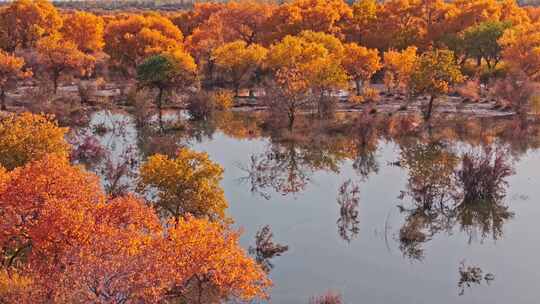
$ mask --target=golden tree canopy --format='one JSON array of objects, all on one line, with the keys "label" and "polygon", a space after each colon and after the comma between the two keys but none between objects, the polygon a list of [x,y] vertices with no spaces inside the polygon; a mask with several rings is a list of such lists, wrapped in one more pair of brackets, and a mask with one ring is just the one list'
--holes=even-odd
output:
[{"label": "golden tree canopy", "polygon": [[155,191],[155,197],[152,201],[160,212],[170,217],[177,218],[187,214],[202,218],[208,218],[214,220],[224,219],[227,203],[223,191],[219,184],[222,178],[223,168],[210,160],[207,154],[193,151],[186,148],[181,148],[174,159],[164,155],[158,154],[152,156],[140,167],[139,187],[140,191]]}]

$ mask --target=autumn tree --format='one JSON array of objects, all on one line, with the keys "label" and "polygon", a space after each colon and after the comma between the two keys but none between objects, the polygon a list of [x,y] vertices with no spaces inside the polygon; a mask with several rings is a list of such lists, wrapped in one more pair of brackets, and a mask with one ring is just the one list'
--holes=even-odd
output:
[{"label": "autumn tree", "polygon": [[408,88],[411,75],[418,57],[416,47],[409,47],[401,52],[393,50],[390,50],[384,53],[383,59],[385,72],[385,84],[388,90],[395,90],[397,89],[404,90]]},{"label": "autumn tree", "polygon": [[174,14],[170,16],[171,21],[179,28],[186,37],[192,34],[194,30],[200,26],[207,21],[210,17],[214,15],[226,7],[226,3],[220,2],[195,2],[191,10],[184,11]]},{"label": "autumn tree", "polygon": [[422,54],[414,66],[414,70],[411,76],[411,90],[414,95],[427,94],[429,97],[429,101],[424,113],[424,117],[426,121],[430,121],[435,100],[441,95],[448,93],[451,86],[462,81],[463,77],[452,52],[448,50],[439,50],[438,49]]},{"label": "autumn tree", "polygon": [[0,94],[1,110],[6,110],[5,95],[6,91],[11,88],[16,86],[18,81],[22,80],[31,76],[33,74],[29,71],[25,71],[24,68],[25,63],[24,59],[12,55],[1,50],[0,51]]},{"label": "autumn tree", "polygon": [[345,49],[342,61],[342,65],[347,72],[356,83],[356,92],[358,96],[360,96],[362,83],[370,81],[373,74],[379,70],[382,66],[378,52],[376,49],[370,49],[360,46],[355,43],[350,43],[345,45]]},{"label": "autumn tree", "polygon": [[524,73],[533,80],[540,80],[540,32],[538,24],[524,24],[507,30],[499,40],[499,42],[503,48],[502,54],[505,61],[510,67],[518,72],[520,71]]},{"label": "autumn tree", "polygon": [[128,68],[134,68],[143,61],[150,56],[159,54],[165,52],[182,49],[183,34],[169,19],[156,15],[143,16],[139,15],[130,15],[127,17],[118,17],[118,19],[110,22],[106,26],[104,35],[105,45],[105,52],[110,55],[113,62],[118,65],[124,65]]},{"label": "autumn tree", "polygon": [[343,0],[296,0],[280,5],[274,12],[268,23],[273,35],[272,39],[276,41],[281,39],[288,35],[296,35],[305,30],[311,30],[315,32],[322,32],[337,35],[341,35],[341,25],[348,19],[352,17],[352,11],[349,5]]},{"label": "autumn tree", "polygon": [[272,116],[279,118],[283,115],[285,115],[289,131],[293,131],[294,125],[297,117],[301,111],[307,109],[311,103],[312,95],[310,90],[309,81],[303,72],[297,68],[293,67],[282,67],[275,72],[274,79],[275,85],[269,88],[269,92],[265,98],[265,102],[271,111]]},{"label": "autumn tree", "polygon": [[240,1],[230,1],[219,11],[210,18],[216,18],[225,30],[224,34],[226,34],[225,41],[230,42],[237,40],[241,40],[250,45],[254,43],[267,45],[271,43],[268,36],[271,29],[268,25],[270,19],[275,8],[272,4],[259,1],[249,0],[244,0]]},{"label": "autumn tree", "polygon": [[39,159],[45,155],[52,153],[67,157],[69,153],[70,148],[64,137],[67,131],[66,127],[61,129],[52,117],[25,112],[19,115],[11,114],[0,120],[0,164],[9,170],[23,165],[32,160]]},{"label": "autumn tree", "polygon": [[141,192],[155,191],[155,197],[152,201],[156,208],[166,216],[177,219],[187,214],[199,217],[215,220],[223,219],[227,203],[222,189],[219,184],[222,178],[223,170],[221,166],[212,162],[206,153],[200,153],[185,148],[178,150],[176,158],[170,158],[164,155],[158,154],[152,156],[141,166],[138,187]]},{"label": "autumn tree", "polygon": [[489,69],[495,68],[501,59],[501,47],[498,41],[502,36],[505,30],[511,27],[509,23],[494,21],[488,21],[467,29],[465,29],[464,36],[465,51],[468,56],[478,59],[476,60],[479,66],[483,58]]},{"label": "autumn tree", "polygon": [[60,28],[62,24],[62,19],[55,7],[48,0],[17,0],[0,12],[0,47],[8,51],[14,51],[18,46],[25,49],[32,47],[42,37],[56,33]]},{"label": "autumn tree", "polygon": [[263,47],[257,44],[246,45],[248,44],[241,40],[225,44],[217,48],[213,52],[213,60],[217,66],[230,81],[235,91],[235,95],[238,96],[239,90],[243,85],[251,85],[253,82],[257,72],[261,69],[267,54],[267,50]]},{"label": "autumn tree", "polygon": [[104,32],[104,23],[103,18],[87,12],[76,11],[76,12],[64,15],[63,27],[60,30],[64,38],[75,43],[78,49],[86,53],[94,53],[102,50],[104,46],[104,42],[103,38]]},{"label": "autumn tree", "polygon": [[[319,96],[316,98],[318,113],[322,114],[323,107],[329,92],[333,90],[345,88],[348,83],[348,76],[341,65],[343,47],[339,41],[330,35],[322,33],[308,32],[304,32],[299,36],[287,36],[281,41],[270,48],[267,62],[270,69],[281,74],[276,77],[277,88],[282,88],[284,95],[297,94],[304,105],[304,98],[307,97],[306,90],[311,90]],[[291,77],[296,84],[290,85],[282,86],[284,79]]]},{"label": "autumn tree", "polygon": [[159,90],[156,99],[156,103],[158,110],[160,126],[162,127],[162,110],[163,96],[172,90],[177,89],[183,89],[194,84],[196,80],[197,66],[191,56],[187,53],[181,50],[174,51],[152,56],[147,59],[137,67],[137,79],[140,86]]},{"label": "autumn tree", "polygon": [[60,77],[66,74],[71,74],[81,76],[89,75],[93,69],[95,64],[95,58],[80,51],[74,42],[68,41],[57,35],[53,35],[40,39],[37,44],[38,60],[40,66],[49,76],[53,83],[54,92],[56,93],[59,83]]},{"label": "autumn tree", "polygon": [[348,42],[349,41],[353,41],[365,44],[366,42],[365,36],[369,36],[370,29],[373,29],[377,22],[379,12],[381,8],[376,0],[358,0],[353,3],[351,7],[352,11],[352,17],[348,19],[344,27]]},{"label": "autumn tree", "polygon": [[[48,155],[38,161],[34,161],[1,176],[0,199],[0,241],[3,257],[0,272],[0,302],[38,303],[51,301],[57,303],[90,302],[109,302],[111,298],[127,303],[162,301],[183,301],[202,304],[208,301],[220,301],[226,299],[235,299],[247,301],[266,297],[266,291],[270,283],[261,267],[239,246],[239,232],[222,223],[217,223],[188,216],[163,225],[154,210],[139,199],[130,195],[107,200],[96,176],[79,167],[71,166],[66,158],[56,155]],[[5,272],[10,274],[6,279]]]}]

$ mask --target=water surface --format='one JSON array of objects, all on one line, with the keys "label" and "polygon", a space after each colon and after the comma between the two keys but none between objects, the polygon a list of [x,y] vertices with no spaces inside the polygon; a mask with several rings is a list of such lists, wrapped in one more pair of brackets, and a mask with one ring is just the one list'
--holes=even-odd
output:
[{"label": "water surface", "polygon": [[[271,291],[271,303],[307,303],[310,297],[331,290],[341,294],[345,303],[538,303],[540,276],[540,234],[535,231],[539,228],[540,206],[537,200],[540,196],[540,151],[532,147],[515,147],[510,143],[496,139],[484,145],[461,139],[396,140],[376,136],[369,145],[352,152],[332,142],[327,146],[298,144],[293,141],[277,141],[270,136],[258,136],[258,131],[237,132],[214,126],[213,130],[196,137],[174,137],[174,142],[186,144],[197,151],[204,151],[225,169],[222,185],[229,203],[228,214],[244,232],[241,242],[246,248],[254,243],[255,232],[265,225],[270,225],[276,242],[290,246],[286,253],[272,261],[275,266],[269,275],[275,284]],[[498,150],[513,173],[503,179],[498,199],[482,208],[456,207],[464,198],[456,196],[464,191],[446,183],[453,179],[466,153],[489,158],[487,147]],[[122,115],[105,115],[97,113],[90,124],[127,119],[125,132],[110,132],[96,137],[118,156],[129,147],[138,162],[145,158],[144,139],[134,128],[130,119]],[[340,187],[347,181],[358,187],[359,206],[352,208],[357,217],[348,221],[358,224],[339,229],[346,219],[340,218],[342,209],[338,202]],[[483,271],[478,281],[465,282],[460,286],[460,268],[477,267]],[[412,229],[414,233],[407,237],[402,234]]]}]

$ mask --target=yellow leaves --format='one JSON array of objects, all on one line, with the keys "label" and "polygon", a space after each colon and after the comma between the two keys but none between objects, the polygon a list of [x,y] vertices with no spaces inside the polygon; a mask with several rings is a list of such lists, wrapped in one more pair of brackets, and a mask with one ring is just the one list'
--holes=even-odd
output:
[{"label": "yellow leaves", "polygon": [[290,36],[286,36],[285,38],[270,48],[267,61],[270,68],[278,69],[279,68],[292,68],[296,67],[300,68],[301,66],[306,65],[318,58],[329,56],[329,52],[322,44],[309,42],[300,37]]},{"label": "yellow leaves", "polygon": [[75,43],[64,39],[58,34],[45,37],[41,39],[37,42],[38,60],[39,62],[49,74],[54,84],[55,92],[58,85],[58,80],[62,73],[74,72],[82,76],[89,74],[93,70],[95,63],[95,58],[80,51]]},{"label": "yellow leaves", "polygon": [[218,110],[225,110],[229,109],[233,106],[234,102],[234,93],[230,91],[226,90],[219,90],[215,92],[214,92],[211,97],[214,101],[213,102],[216,106]]},{"label": "yellow leaves", "polygon": [[403,89],[408,87],[409,81],[418,57],[417,56],[417,47],[408,47],[408,48],[400,52],[394,50],[390,50],[384,53],[384,65],[386,73],[385,79],[388,80],[385,83],[389,89],[395,89],[399,88]]},{"label": "yellow leaves", "polygon": [[455,61],[453,53],[447,50],[437,50],[436,50],[423,54],[417,61],[414,68],[414,71],[411,76],[411,89],[414,94],[428,94],[432,96],[436,96],[448,93],[449,86],[462,81],[464,78],[460,70]]},{"label": "yellow leaves", "polygon": [[350,43],[345,45],[345,49],[342,64],[349,75],[354,79],[359,79],[363,81],[368,81],[376,71],[377,72],[382,66],[378,52],[378,50],[366,48],[355,43]]},{"label": "yellow leaves", "polygon": [[284,76],[294,83],[287,85],[292,93],[294,91],[299,92],[308,87],[312,87],[320,89],[342,88],[347,86],[348,76],[341,66],[341,54],[343,51],[343,47],[337,38],[321,33],[305,32],[300,36],[287,36],[280,42],[271,47],[268,56],[268,66],[276,71],[281,70],[281,75],[276,75],[277,83],[284,84]]},{"label": "yellow leaves", "polygon": [[20,301],[19,294],[30,294],[32,290],[29,290],[32,282],[31,279],[14,271],[10,272],[6,270],[0,269],[0,301],[8,303],[15,303]]},{"label": "yellow leaves", "polygon": [[504,32],[503,36],[499,39],[499,43],[503,48],[502,54],[505,61],[514,69],[523,72],[533,80],[540,80],[540,23],[533,24],[527,23],[509,29]]},{"label": "yellow leaves", "polygon": [[117,64],[124,64],[133,67],[149,56],[161,53],[183,48],[181,43],[183,39],[182,32],[167,18],[156,15],[145,16],[135,15],[131,15],[123,18],[121,17],[107,24],[104,35],[105,43],[105,50]]},{"label": "yellow leaves", "polygon": [[11,114],[0,120],[0,163],[8,169],[12,169],[16,167],[21,166],[32,160],[38,160],[47,154],[52,153],[65,157],[69,156],[70,148],[64,138],[68,128],[59,128],[57,124],[51,116],[36,115],[27,112],[19,115]]},{"label": "yellow leaves", "polygon": [[344,52],[344,47],[342,43],[339,39],[332,35],[321,32],[316,32],[309,30],[300,32],[299,37],[303,39],[309,43],[313,43],[323,45],[329,53],[335,60],[339,61],[342,59]]},{"label": "yellow leaves", "polygon": [[[49,155],[40,160],[32,162],[11,172],[0,171],[0,202],[0,244],[13,259],[8,271],[0,269],[0,301],[31,303],[47,301],[58,303],[83,303],[100,301],[102,294],[132,302],[152,303],[173,300],[180,296],[190,302],[190,293],[184,291],[195,287],[189,283],[194,277],[208,281],[199,292],[215,295],[220,299],[240,298],[244,301],[266,296],[266,289],[271,285],[265,273],[245,252],[238,243],[239,232],[232,230],[225,222],[213,222],[207,219],[196,219],[189,215],[172,220],[163,226],[155,211],[143,201],[133,196],[120,197],[106,202],[97,177],[81,168],[71,166],[66,158],[55,155]],[[193,181],[209,175],[215,178],[222,173],[222,169],[209,161],[207,155],[181,149],[170,171],[164,176],[174,178],[178,177],[177,168],[192,168],[182,171]],[[216,185],[206,185],[203,180],[199,183],[206,191],[196,199],[206,199]],[[166,157],[157,156],[151,161],[164,166],[172,165]],[[161,167],[154,172],[163,173],[165,168]]]},{"label": "yellow leaves", "polygon": [[97,52],[103,49],[104,43],[103,37],[104,31],[104,22],[102,18],[91,13],[77,11],[77,12],[65,15],[61,31],[64,38],[75,43],[79,50],[88,53]]},{"label": "yellow leaves", "polygon": [[39,38],[56,33],[62,24],[62,20],[55,7],[49,1],[43,0],[17,0],[0,13],[0,46],[9,51],[13,51],[19,46],[23,48],[32,47]]},{"label": "yellow leaves", "polygon": [[222,167],[212,162],[206,153],[199,153],[182,147],[177,153],[176,158],[172,159],[164,155],[158,154],[151,156],[140,168],[139,191],[156,191],[157,197],[153,202],[160,211],[169,216],[176,218],[189,213],[197,217],[207,217],[214,220],[224,219],[224,212],[227,207],[227,203],[222,189],[219,184],[223,173]]},{"label": "yellow leaves", "polygon": [[15,56],[1,50],[0,51],[0,90],[4,91],[11,85],[18,80],[30,77],[33,74],[29,71],[24,71],[23,68],[25,64],[24,59]]},{"label": "yellow leaves", "polygon": [[257,44],[252,44],[248,46],[247,43],[241,40],[238,40],[233,42],[224,44],[217,48],[212,53],[212,58],[217,66],[223,73],[226,77],[230,77],[236,91],[245,83],[250,84],[256,70],[262,68],[263,63],[266,58],[268,51],[267,49]]},{"label": "yellow leaves", "polygon": [[257,44],[252,44],[248,46],[246,42],[239,40],[225,44],[215,49],[212,57],[217,65],[229,72],[233,72],[236,70],[244,71],[253,66],[260,66],[266,57],[267,51],[265,48]]}]

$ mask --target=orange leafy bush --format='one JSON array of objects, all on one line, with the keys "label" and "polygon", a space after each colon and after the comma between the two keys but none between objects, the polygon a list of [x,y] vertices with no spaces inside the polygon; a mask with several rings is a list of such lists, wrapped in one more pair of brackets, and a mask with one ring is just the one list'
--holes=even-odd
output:
[{"label": "orange leafy bush", "polygon": [[187,216],[163,225],[154,210],[143,201],[131,195],[107,200],[96,176],[72,165],[63,156],[49,155],[39,160],[0,175],[0,243],[4,258],[0,267],[0,302],[35,303],[49,302],[60,303],[110,303],[111,299],[125,303],[151,303],[180,300],[190,303],[200,303],[206,299],[220,300],[236,298],[247,301],[266,296],[266,289],[271,285],[265,273],[245,252],[238,244],[239,233],[224,224]]},{"label": "orange leafy bush", "polygon": [[51,116],[38,115],[27,112],[19,115],[11,114],[0,120],[0,164],[9,169],[21,166],[32,160],[39,159],[47,154],[52,153],[67,157],[70,150],[68,143],[63,139],[68,128],[60,128]]}]

